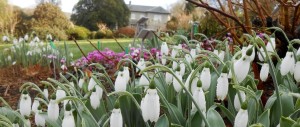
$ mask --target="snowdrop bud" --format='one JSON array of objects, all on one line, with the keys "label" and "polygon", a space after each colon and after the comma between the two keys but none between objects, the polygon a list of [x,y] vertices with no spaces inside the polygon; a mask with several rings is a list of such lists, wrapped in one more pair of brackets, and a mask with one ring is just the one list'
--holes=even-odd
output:
[{"label": "snowdrop bud", "polygon": [[59,107],[57,102],[56,104],[56,96],[54,93],[51,97],[50,101],[48,105],[48,111],[47,109],[48,117],[49,119],[53,121],[56,121],[58,119],[59,115]]},{"label": "snowdrop bud", "polygon": [[172,68],[174,70],[176,70],[178,66],[177,62],[175,61],[173,61]]},{"label": "snowdrop bud", "polygon": [[288,74],[288,72],[293,72],[295,65],[295,61],[293,52],[289,51],[286,53],[286,55],[282,61],[280,68],[280,72],[282,76],[286,76],[284,75]]},{"label": "snowdrop bud", "polygon": [[89,91],[93,89],[95,85],[97,85],[96,81],[91,77],[88,85],[88,89]]},{"label": "snowdrop bud", "polygon": [[24,90],[21,96],[20,102],[19,106],[20,104],[20,111],[21,115],[26,116],[30,116],[31,112],[31,102],[32,104],[31,97],[30,98],[29,94],[27,90]]},{"label": "snowdrop bud", "polygon": [[196,57],[196,49],[191,49],[190,54],[194,60]]},{"label": "snowdrop bud", "polygon": [[220,77],[217,79],[217,84],[216,93],[217,99],[222,101],[226,98],[228,91],[228,86],[229,86],[227,73],[221,73]]},{"label": "snowdrop bud", "polygon": [[189,63],[193,62],[192,61],[192,58],[189,54],[185,54],[185,60]]},{"label": "snowdrop bud", "polygon": [[64,117],[62,123],[62,127],[77,127],[75,126],[75,122],[71,109],[71,105],[69,103],[66,105],[66,109],[64,113]]},{"label": "snowdrop bud", "polygon": [[48,99],[49,94],[48,90],[48,86],[45,86],[43,90],[43,92],[44,96]]},{"label": "snowdrop bud", "polygon": [[241,109],[240,108],[235,118],[234,125],[236,127],[247,127],[248,121],[248,116],[247,105],[245,104],[244,103]]},{"label": "snowdrop bud", "polygon": [[80,78],[78,84],[79,88],[82,88],[85,81],[83,78]]},{"label": "snowdrop bud", "polygon": [[[179,80],[178,82],[174,76],[173,79],[173,86],[176,92],[179,92],[182,88],[179,82]],[[181,82],[182,81],[182,77],[180,73],[181,72],[177,70],[175,73],[175,74],[178,78]]]},{"label": "snowdrop bud", "polygon": [[147,67],[146,66],[144,59],[145,58],[140,58],[140,59],[137,65],[138,68],[136,70],[137,73],[140,69],[142,70]]},{"label": "snowdrop bud", "polygon": [[185,72],[185,66],[184,62],[181,61],[180,64],[180,74],[183,76]]},{"label": "snowdrop bud", "polygon": [[169,54],[169,50],[168,46],[166,42],[162,42],[161,49],[162,56],[163,55],[168,55]]},{"label": "snowdrop bud", "polygon": [[45,126],[45,120],[43,116],[41,115],[42,111],[40,106],[39,106],[37,111],[35,113],[35,122],[36,126],[46,127]]},{"label": "snowdrop bud", "polygon": [[202,86],[203,90],[206,91],[210,88],[211,81],[211,77],[210,70],[208,67],[204,67],[201,73],[200,78],[201,81],[203,85]]},{"label": "snowdrop bud", "polygon": [[129,68],[128,67],[124,67],[124,72],[123,70],[124,74],[124,75],[126,79],[126,85],[128,83],[130,79],[130,75]]},{"label": "snowdrop bud", "polygon": [[35,114],[38,110],[38,106],[39,108],[40,104],[38,100],[34,100],[34,101],[32,105],[32,110]]},{"label": "snowdrop bud", "polygon": [[[234,69],[235,75],[239,83],[243,81],[246,77],[248,74],[250,67],[250,61],[247,55],[245,56],[244,56],[238,60],[234,63]],[[250,51],[252,51],[251,49]]]},{"label": "snowdrop bud", "polygon": [[96,89],[94,88],[92,93],[91,94],[90,99],[90,103],[92,107],[92,108],[96,110],[100,105],[100,98],[97,92],[96,93]]},{"label": "snowdrop bud", "polygon": [[145,122],[147,122],[149,119],[152,122],[156,122],[158,120],[160,111],[160,106],[159,97],[155,88],[155,85],[153,80],[150,84],[149,89],[147,89],[147,93],[145,97],[143,99],[142,97],[141,105],[142,115]]},{"label": "snowdrop bud", "polygon": [[264,63],[262,66],[260,73],[260,78],[263,82],[266,81],[267,78],[269,73],[269,64],[268,63]]},{"label": "snowdrop bud", "polygon": [[29,38],[29,36],[27,34],[24,36],[24,38],[27,42]]},{"label": "snowdrop bud", "polygon": [[59,87],[58,88],[56,92],[56,99],[58,100],[62,98],[66,97],[66,92]]},{"label": "snowdrop bud", "polygon": [[122,127],[123,125],[123,120],[120,108],[119,107],[119,102],[117,101],[116,100],[114,108],[110,117],[110,127]]},{"label": "snowdrop bud", "polygon": [[239,96],[237,92],[234,98],[234,106],[237,112],[238,111],[239,111],[241,107],[241,103],[242,103],[246,100],[246,96],[244,92],[243,91],[239,91],[242,102],[240,102]]},{"label": "snowdrop bud", "polygon": [[166,82],[169,86],[173,81],[173,75],[167,72],[165,74]]},{"label": "snowdrop bud", "polygon": [[298,82],[300,82],[300,61],[298,61],[295,66],[294,75],[295,80]]},{"label": "snowdrop bud", "polygon": [[194,103],[192,103],[192,112],[196,112],[197,110],[196,106],[194,105],[198,105],[200,109],[202,112],[206,112],[206,104],[205,95],[201,86],[202,86],[201,80],[199,80],[197,84],[197,88],[195,89],[193,94],[193,98],[196,102],[196,104]]},{"label": "snowdrop bud", "polygon": [[124,72],[119,71],[118,74],[118,75],[115,81],[115,91],[126,91],[127,84],[127,80],[125,76]]}]

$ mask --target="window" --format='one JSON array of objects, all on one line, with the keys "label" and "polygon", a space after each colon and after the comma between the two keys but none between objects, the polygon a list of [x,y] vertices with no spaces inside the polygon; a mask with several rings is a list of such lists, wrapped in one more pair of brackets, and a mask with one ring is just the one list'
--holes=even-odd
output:
[{"label": "window", "polygon": [[136,19],[136,15],[132,13],[131,14],[131,19]]},{"label": "window", "polygon": [[162,17],[161,15],[154,15],[154,21],[161,21]]}]

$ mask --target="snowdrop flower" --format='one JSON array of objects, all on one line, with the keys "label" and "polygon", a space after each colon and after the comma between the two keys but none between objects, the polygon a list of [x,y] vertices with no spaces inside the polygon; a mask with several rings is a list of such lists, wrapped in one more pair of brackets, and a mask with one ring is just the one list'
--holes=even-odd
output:
[{"label": "snowdrop flower", "polygon": [[248,121],[248,116],[247,105],[245,104],[244,103],[241,109],[240,108],[235,118],[234,125],[234,127],[247,127]]},{"label": "snowdrop flower", "polygon": [[176,70],[178,66],[177,62],[175,61],[173,61],[172,68],[174,70]]},{"label": "snowdrop flower", "polygon": [[201,44],[197,44],[196,47],[197,54],[198,53],[202,52],[201,51]]},{"label": "snowdrop flower", "polygon": [[77,127],[75,125],[75,121],[72,113],[71,106],[69,103],[66,105],[66,109],[64,113],[64,117],[62,123],[62,127]]},{"label": "snowdrop flower", "polygon": [[78,84],[79,88],[82,88],[85,81],[83,78],[80,78]]},{"label": "snowdrop flower", "polygon": [[217,80],[217,84],[216,93],[217,99],[223,101],[226,97],[228,93],[228,88],[229,84],[228,79],[228,70],[227,66],[224,66],[222,70],[222,73],[221,73],[219,78]]},{"label": "snowdrop flower", "polygon": [[59,115],[59,106],[57,102],[56,104],[56,96],[54,93],[51,97],[50,101],[48,105],[48,111],[47,109],[48,118],[53,121],[56,121],[58,119]]},{"label": "snowdrop flower", "polygon": [[66,71],[68,69],[66,65],[64,63],[61,67],[61,70]]},{"label": "snowdrop flower", "polygon": [[167,59],[166,60],[165,55],[162,55],[161,60],[162,65],[166,65]]},{"label": "snowdrop flower", "polygon": [[46,127],[45,126],[45,120],[43,116],[41,115],[42,111],[40,106],[39,106],[37,111],[35,113],[35,122],[36,126]]},{"label": "snowdrop flower", "polygon": [[239,96],[237,92],[234,98],[234,106],[237,112],[238,111],[239,111],[241,107],[241,103],[244,103],[245,99],[246,101],[246,96],[244,92],[243,91],[239,91],[242,102],[240,102]]},{"label": "snowdrop flower", "polygon": [[73,59],[73,55],[74,56],[72,52],[70,54],[71,59],[72,57]]},{"label": "snowdrop flower", "polygon": [[141,68],[142,71],[145,67],[146,69],[146,64],[144,60],[144,58],[140,58],[140,59],[137,65],[138,68],[136,70],[137,73]]},{"label": "snowdrop flower", "polygon": [[21,115],[26,116],[30,116],[31,112],[31,102],[32,104],[31,97],[29,95],[28,91],[26,90],[25,89],[21,95],[20,104],[19,102],[20,110]]},{"label": "snowdrop flower", "polygon": [[239,83],[243,81],[246,77],[247,76],[250,69],[250,62],[252,58],[250,58],[250,56],[252,53],[252,49],[248,49],[246,55],[243,56],[235,62],[234,63],[234,69],[235,75]]},{"label": "snowdrop flower", "polygon": [[115,91],[126,91],[127,84],[127,80],[125,76],[123,71],[119,71],[118,74],[118,75],[115,81]]},{"label": "snowdrop flower", "polygon": [[[222,62],[223,61],[225,56],[225,52],[221,50],[220,51],[218,50],[214,50],[214,54],[216,54],[219,58]],[[219,61],[218,62],[219,64]]]},{"label": "snowdrop flower", "polygon": [[260,78],[263,82],[266,81],[267,78],[269,73],[269,64],[268,63],[264,63],[262,66],[261,70],[260,71]]},{"label": "snowdrop flower", "polygon": [[126,79],[126,85],[128,83],[130,79],[130,75],[129,68],[128,67],[124,67],[124,71],[123,72]]},{"label": "snowdrop flower", "polygon": [[91,94],[90,99],[90,103],[92,107],[92,108],[96,110],[100,105],[100,99],[98,93],[97,93],[95,88],[94,88],[92,93]]},{"label": "snowdrop flower", "polygon": [[194,91],[193,94],[193,98],[196,102],[196,104],[194,103],[192,103],[192,112],[196,112],[197,110],[196,106],[194,105],[198,105],[200,109],[202,112],[206,112],[206,104],[205,95],[203,91],[202,86],[201,80],[200,79],[197,83],[197,87]]},{"label": "snowdrop flower", "polygon": [[161,49],[161,54],[164,55],[168,55],[169,54],[169,50],[168,46],[166,42],[162,42]]},{"label": "snowdrop flower", "polygon": [[89,81],[88,88],[89,91],[93,89],[95,85],[96,86],[97,85],[96,81],[91,77]]},{"label": "snowdrop flower", "polygon": [[[249,44],[251,45],[246,46],[248,47],[243,47],[242,50],[242,56],[248,55],[250,60],[251,61],[253,61],[255,57],[255,51],[253,47],[253,45]],[[252,49],[252,51],[249,51],[250,50]],[[248,54],[246,53],[248,52]]]},{"label": "snowdrop flower", "polygon": [[297,62],[295,66],[294,77],[297,82],[300,82],[300,61],[297,61]]},{"label": "snowdrop flower", "polygon": [[35,99],[32,105],[32,110],[35,114],[38,110],[38,108],[40,105],[39,101]]},{"label": "snowdrop flower", "polygon": [[6,42],[10,41],[9,37],[7,36],[3,36],[2,39],[5,43]]},{"label": "snowdrop flower", "polygon": [[196,57],[196,49],[191,49],[190,54],[193,59],[197,58]]},{"label": "snowdrop flower", "polygon": [[43,93],[46,98],[48,98],[49,93],[48,90],[48,86],[45,86],[43,90]]},{"label": "snowdrop flower", "polygon": [[[197,83],[199,79],[199,73],[197,73],[195,77],[193,78],[195,79],[190,79],[193,77],[191,77],[194,72],[194,70],[192,70],[192,71],[188,77],[185,83],[185,87],[189,90],[191,90],[192,94],[197,87]],[[190,89],[189,87],[190,85]]]},{"label": "snowdrop flower", "polygon": [[192,71],[188,76],[186,80],[184,85],[187,89],[188,90],[189,90],[189,86],[192,74],[193,74],[194,70],[192,70]]},{"label": "snowdrop flower", "polygon": [[9,55],[7,59],[9,61],[13,60],[12,59],[10,55]]},{"label": "snowdrop flower", "polygon": [[24,38],[20,37],[18,41],[19,43],[24,41]]},{"label": "snowdrop flower", "polygon": [[192,61],[192,58],[189,54],[185,54],[185,60],[189,63],[193,62]]},{"label": "snowdrop flower", "polygon": [[114,108],[112,111],[112,113],[110,117],[110,127],[123,127],[123,119],[119,105],[118,99],[115,103]]},{"label": "snowdrop flower", "polygon": [[29,51],[25,54],[28,56],[32,56],[33,55],[32,51]]},{"label": "snowdrop flower", "polygon": [[211,77],[210,70],[208,66],[204,67],[201,73],[200,78],[200,79],[202,83],[202,87],[204,91],[207,91],[210,87],[211,81]]},{"label": "snowdrop flower", "polygon": [[37,36],[32,40],[35,42],[40,42],[40,40]]},{"label": "snowdrop flower", "polygon": [[[264,51],[263,48],[260,48],[260,52],[259,51],[257,53],[258,54],[258,57],[260,61],[265,61],[264,59],[265,59],[266,56],[266,53]],[[261,52],[261,53],[260,52]],[[261,55],[262,54],[262,55]]]},{"label": "snowdrop flower", "polygon": [[165,74],[166,82],[169,86],[173,81],[173,75],[167,72]]},{"label": "snowdrop flower", "polygon": [[300,47],[299,47],[296,53],[296,56],[300,55]]},{"label": "snowdrop flower", "polygon": [[19,41],[17,39],[13,39],[13,43],[14,45],[18,45]]},{"label": "snowdrop flower", "polygon": [[270,52],[275,52],[276,45],[275,40],[275,38],[270,38],[271,42],[268,42],[266,46],[267,51]]},{"label": "snowdrop flower", "polygon": [[294,71],[295,63],[294,55],[292,51],[288,51],[286,54],[286,55],[282,61],[280,68],[280,72],[282,76],[284,76],[288,74],[288,72],[292,72],[291,73]]},{"label": "snowdrop flower", "polygon": [[56,97],[58,101],[60,99],[66,97],[66,92],[59,87],[58,88],[56,92]]},{"label": "snowdrop flower", "polygon": [[27,42],[29,38],[29,36],[27,34],[24,36],[24,38]]},{"label": "snowdrop flower", "polygon": [[46,37],[47,40],[52,40],[52,35],[51,34],[47,34]]},{"label": "snowdrop flower", "polygon": [[[176,92],[179,92],[182,88],[179,82],[179,81],[178,82],[174,76],[173,79],[173,86]],[[180,73],[179,68],[175,73],[175,74],[179,79],[181,82],[182,80],[182,75]]]},{"label": "snowdrop flower", "polygon": [[179,51],[180,50],[182,49],[182,45],[180,44],[177,45],[179,46],[174,46],[172,52],[171,53],[171,57],[174,58],[175,58],[177,54]]},{"label": "snowdrop flower", "polygon": [[154,81],[152,81],[149,86],[149,88],[145,97],[143,99],[142,97],[141,105],[142,115],[145,122],[147,122],[149,119],[152,122],[157,122],[158,118],[159,118],[160,108],[159,95],[158,97],[157,91],[155,86]]},{"label": "snowdrop flower", "polygon": [[185,73],[185,65],[183,61],[180,61],[180,74],[183,76]]}]

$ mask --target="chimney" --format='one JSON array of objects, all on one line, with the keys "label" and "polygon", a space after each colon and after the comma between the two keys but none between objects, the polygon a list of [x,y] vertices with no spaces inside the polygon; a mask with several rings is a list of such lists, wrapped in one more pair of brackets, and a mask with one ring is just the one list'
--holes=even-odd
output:
[{"label": "chimney", "polygon": [[129,5],[131,5],[131,1],[129,1]]}]

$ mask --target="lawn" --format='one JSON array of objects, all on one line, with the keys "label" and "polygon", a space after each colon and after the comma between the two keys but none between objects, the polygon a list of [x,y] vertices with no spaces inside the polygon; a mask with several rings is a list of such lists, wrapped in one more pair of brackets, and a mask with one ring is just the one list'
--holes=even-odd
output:
[{"label": "lawn", "polygon": [[[114,39],[99,39],[97,40],[91,40],[91,41],[94,45],[98,47],[98,42],[99,40],[101,45],[99,49],[104,50],[106,48],[108,48],[116,52],[121,52],[122,50],[120,46],[118,45]],[[77,59],[82,57],[82,54],[74,41],[66,41],[66,43],[70,52],[72,52],[74,55],[74,59]],[[95,49],[88,41],[84,40],[79,40],[77,41],[82,50],[85,54],[89,54],[87,53],[95,50]],[[125,39],[121,38],[123,39],[117,39],[118,42],[124,47],[129,46],[127,45],[133,41],[133,38]],[[63,41],[59,41],[54,43],[56,47],[62,50],[64,50],[64,45]],[[13,45],[11,44],[0,44],[0,51],[3,51],[4,49],[9,47]]]}]

